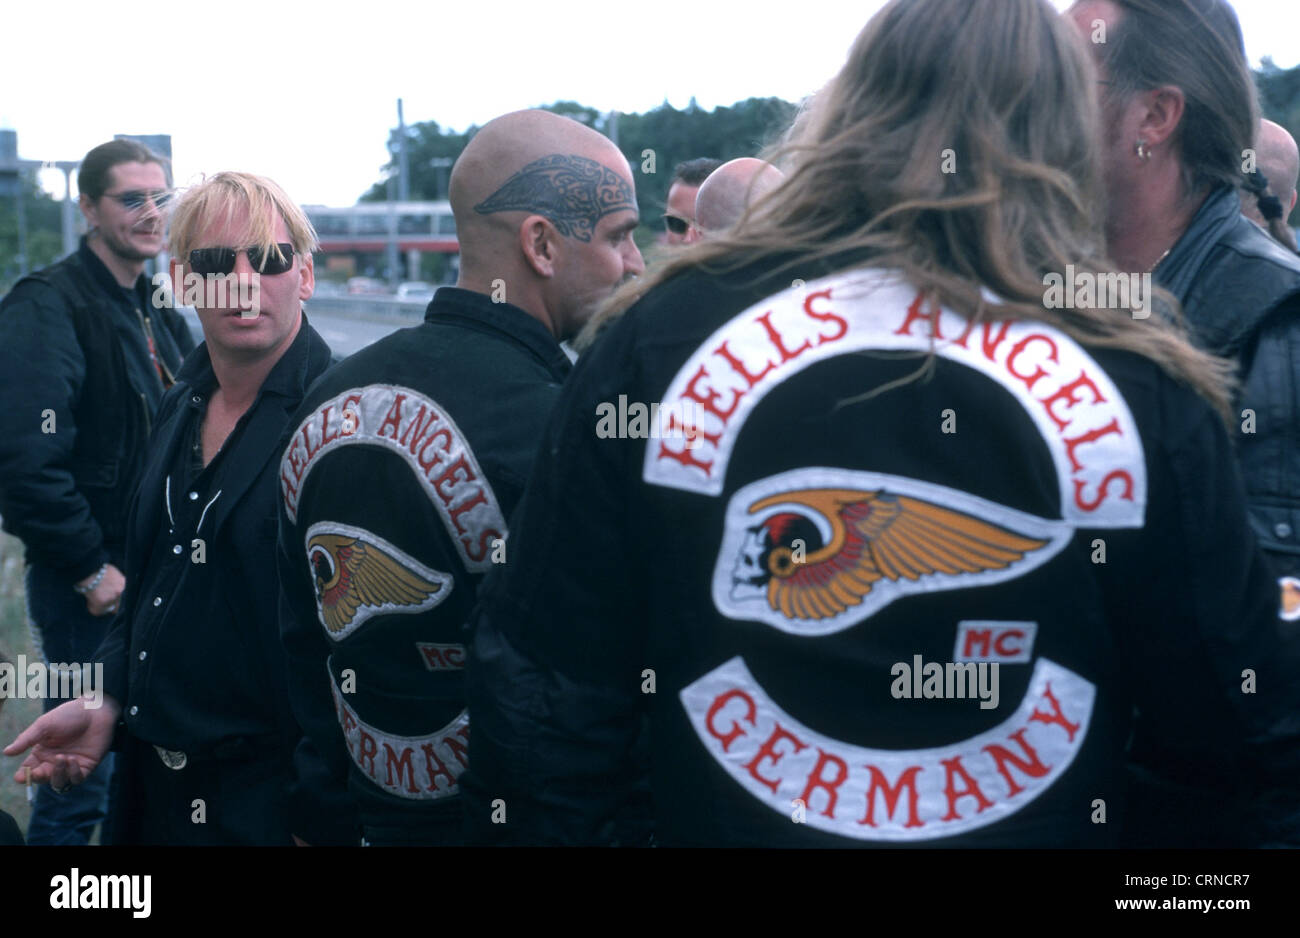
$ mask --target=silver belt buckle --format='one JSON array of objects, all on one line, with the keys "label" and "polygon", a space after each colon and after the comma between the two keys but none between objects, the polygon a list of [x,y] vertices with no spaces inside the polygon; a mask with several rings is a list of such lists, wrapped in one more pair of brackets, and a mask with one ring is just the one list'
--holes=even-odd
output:
[{"label": "silver belt buckle", "polygon": [[181,770],[186,766],[188,761],[186,753],[181,751],[168,750],[155,745],[154,748],[164,765],[173,770]]}]

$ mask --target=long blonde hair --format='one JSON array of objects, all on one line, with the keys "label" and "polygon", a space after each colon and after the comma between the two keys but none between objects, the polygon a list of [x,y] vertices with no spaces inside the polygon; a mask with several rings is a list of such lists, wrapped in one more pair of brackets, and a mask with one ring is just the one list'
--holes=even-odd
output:
[{"label": "long blonde hair", "polygon": [[753,204],[731,231],[674,252],[617,293],[588,326],[587,341],[652,287],[691,267],[723,271],[771,257],[773,275],[817,261],[850,257],[849,265],[893,268],[945,306],[976,320],[992,317],[980,289],[985,286],[1003,299],[996,316],[1044,321],[1087,345],[1133,351],[1154,361],[1176,379],[1191,385],[1226,417],[1231,386],[1230,364],[1196,349],[1185,339],[1176,300],[1159,290],[1155,302],[1170,318],[1134,319],[1131,308],[1044,308],[1045,276],[1066,271],[1096,275],[1115,270],[1103,250],[1096,72],[1080,38],[1045,0],[892,0],[863,28],[838,76],[801,112],[786,139],[768,156],[787,168],[785,183]]}]

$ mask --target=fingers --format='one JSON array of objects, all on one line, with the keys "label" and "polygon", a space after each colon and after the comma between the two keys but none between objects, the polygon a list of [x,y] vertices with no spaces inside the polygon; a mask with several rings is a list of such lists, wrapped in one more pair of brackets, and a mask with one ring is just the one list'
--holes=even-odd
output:
[{"label": "fingers", "polygon": [[9,745],[4,748],[3,754],[7,756],[15,756],[25,751],[38,741],[42,733],[41,720],[38,718],[18,735]]}]

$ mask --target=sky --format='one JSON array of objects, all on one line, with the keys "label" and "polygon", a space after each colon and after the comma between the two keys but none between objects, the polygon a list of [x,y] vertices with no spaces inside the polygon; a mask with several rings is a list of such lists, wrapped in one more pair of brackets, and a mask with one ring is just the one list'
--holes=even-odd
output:
[{"label": "sky", "polygon": [[[364,4],[230,0],[192,6],[166,2],[64,0],[52,7],[10,3],[0,15],[0,127],[17,130],[19,154],[24,159],[74,160],[117,133],[170,133],[178,186],[224,169],[246,170],[274,177],[300,204],[350,205],[381,175],[400,96],[408,123],[431,120],[458,132],[508,111],[568,99],[605,111],[643,112],[666,101],[682,109],[693,96],[706,109],[751,97],[777,96],[795,102],[820,88],[841,67],[852,40],[884,0],[751,0],[743,4],[722,0],[575,0],[546,4],[498,0],[370,1]],[[1284,69],[1300,62],[1300,4],[1290,0],[1235,0],[1252,65],[1269,55]],[[42,185],[61,196],[63,173],[42,171]],[[1070,0],[1052,0],[1062,10]]]}]

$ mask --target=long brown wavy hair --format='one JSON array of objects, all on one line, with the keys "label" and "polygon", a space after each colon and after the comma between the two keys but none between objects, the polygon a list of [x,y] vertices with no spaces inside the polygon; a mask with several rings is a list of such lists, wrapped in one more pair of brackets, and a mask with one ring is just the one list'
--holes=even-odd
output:
[{"label": "long brown wavy hair", "polygon": [[[1201,394],[1227,417],[1231,365],[1196,349],[1186,340],[1175,299],[1159,290],[1153,305],[1165,314],[1138,320],[1125,308],[1045,309],[1045,277],[1049,274],[1114,272],[1103,250],[1096,72],[1079,35],[1045,0],[892,0],[863,28],[839,74],[801,111],[785,140],[768,155],[788,170],[783,185],[755,202],[732,230],[665,256],[644,276],[622,288],[589,324],[584,344],[652,287],[692,267],[721,272],[771,257],[773,274],[837,257],[863,258],[851,266],[895,269],[946,306],[973,319],[1018,318],[1046,322],[1089,346],[1127,350],[1143,355]],[[981,286],[992,290],[1006,304],[990,307],[981,296]]]}]

